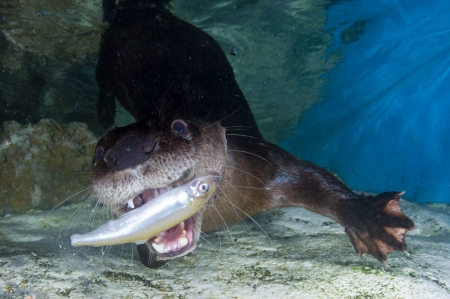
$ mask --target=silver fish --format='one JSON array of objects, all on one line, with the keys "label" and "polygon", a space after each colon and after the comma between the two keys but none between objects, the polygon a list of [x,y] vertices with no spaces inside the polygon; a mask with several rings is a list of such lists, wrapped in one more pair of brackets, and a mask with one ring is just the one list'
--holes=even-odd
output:
[{"label": "silver fish", "polygon": [[71,235],[71,242],[72,246],[103,246],[121,244],[133,242],[142,243],[162,232],[178,224],[192,216],[200,210],[206,203],[215,191],[219,181],[219,173],[211,173],[197,178],[189,183],[182,185],[162,194],[146,203],[141,207],[131,211],[114,220],[110,221],[91,232],[82,235],[78,234]]}]

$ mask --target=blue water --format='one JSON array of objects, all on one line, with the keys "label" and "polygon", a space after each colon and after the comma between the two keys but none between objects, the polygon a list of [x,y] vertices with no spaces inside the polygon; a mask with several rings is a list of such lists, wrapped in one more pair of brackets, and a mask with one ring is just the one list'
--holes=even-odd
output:
[{"label": "blue water", "polygon": [[[352,189],[373,192],[392,190],[405,190],[405,199],[421,202],[450,202],[450,160],[449,156],[450,140],[450,75],[450,0],[424,1],[412,0],[394,1],[354,0],[337,2],[327,10],[327,28],[334,34],[334,40],[328,52],[341,51],[344,57],[328,75],[328,82],[323,91],[324,100],[318,103],[306,112],[293,137],[280,143],[281,146],[303,159],[312,161],[338,174]],[[365,29],[356,42],[344,43],[341,39],[341,33],[357,21],[366,21]]]}]

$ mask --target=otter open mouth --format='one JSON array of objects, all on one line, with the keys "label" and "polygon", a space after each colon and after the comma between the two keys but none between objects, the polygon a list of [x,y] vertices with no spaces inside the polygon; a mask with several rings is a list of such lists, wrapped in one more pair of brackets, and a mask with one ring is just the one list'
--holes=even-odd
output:
[{"label": "otter open mouth", "polygon": [[[196,226],[198,217],[198,213],[165,231],[160,233],[157,235],[146,241],[153,252],[163,259],[167,259],[185,254],[191,251],[195,248],[195,244],[198,237],[196,237]],[[162,194],[174,188],[170,185],[169,187],[159,188],[151,188],[143,190],[142,192],[132,199],[131,199],[124,204],[123,209],[126,212],[142,207],[143,205]]]},{"label": "otter open mouth", "polygon": [[219,172],[210,172],[191,181],[173,188],[169,187],[145,189],[141,192],[131,193],[133,199],[119,205],[116,219],[111,220],[92,231],[82,234],[75,234],[70,237],[72,246],[105,246],[130,243],[147,244],[139,247],[154,253],[160,259],[168,259],[186,254],[194,249],[200,233],[202,210],[216,191],[220,178]]}]

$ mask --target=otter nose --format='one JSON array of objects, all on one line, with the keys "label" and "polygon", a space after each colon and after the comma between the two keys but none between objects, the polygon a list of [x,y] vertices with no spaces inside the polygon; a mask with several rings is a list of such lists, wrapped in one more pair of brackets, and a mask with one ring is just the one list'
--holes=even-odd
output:
[{"label": "otter nose", "polygon": [[144,162],[150,158],[150,154],[154,148],[156,144],[156,140],[154,138],[141,136],[132,135],[128,135],[120,139],[118,143],[107,152],[104,159],[109,170],[117,171],[140,164]]}]

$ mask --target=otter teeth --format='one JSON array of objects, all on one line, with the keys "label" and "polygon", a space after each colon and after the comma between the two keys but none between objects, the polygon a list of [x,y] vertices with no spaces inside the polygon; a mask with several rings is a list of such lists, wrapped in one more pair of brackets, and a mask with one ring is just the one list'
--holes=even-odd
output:
[{"label": "otter teeth", "polygon": [[165,244],[167,243],[162,240],[164,238],[160,236],[158,236],[153,240],[152,245],[153,248],[156,252],[161,253],[167,253],[171,251],[174,251],[188,245],[189,242],[186,236],[186,230],[184,229],[185,225],[183,221],[178,225],[181,227],[180,234],[176,240],[176,242],[172,241],[169,241],[170,244]]},{"label": "otter teeth", "polygon": [[153,249],[159,253],[167,253],[181,248],[187,245],[189,241],[188,241],[187,237],[183,236],[180,236],[177,241],[179,241],[178,242],[171,245],[169,243],[166,247],[166,243],[164,242],[158,243],[160,244],[154,243],[152,243],[152,245]]},{"label": "otter teeth", "polygon": [[152,245],[153,249],[159,253],[164,253],[165,251],[165,244],[164,242],[160,244],[152,243]]},{"label": "otter teeth", "polygon": [[132,198],[131,200],[127,201],[127,204],[129,208],[134,209],[135,208],[134,203]]},{"label": "otter teeth", "polygon": [[178,238],[178,244],[180,248],[186,246],[188,243],[188,239],[184,236],[182,236]]}]

